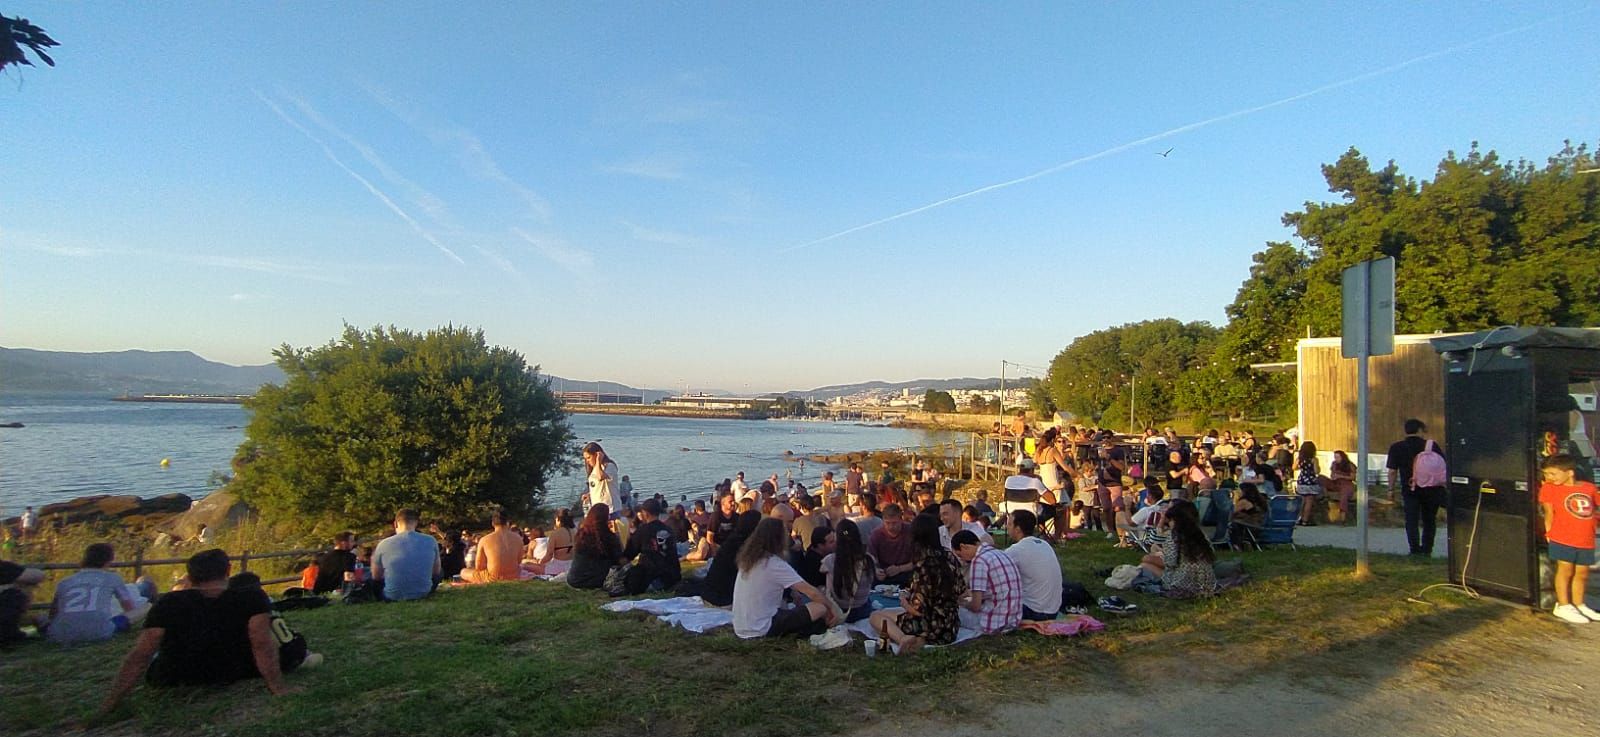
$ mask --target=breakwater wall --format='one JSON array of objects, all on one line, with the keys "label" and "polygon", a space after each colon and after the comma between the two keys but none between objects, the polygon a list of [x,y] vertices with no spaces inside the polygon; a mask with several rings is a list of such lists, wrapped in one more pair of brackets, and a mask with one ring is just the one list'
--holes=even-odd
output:
[{"label": "breakwater wall", "polygon": [[581,414],[622,415],[707,419],[732,419],[755,420],[767,419],[768,415],[764,410],[708,409],[688,407],[672,407],[656,405],[596,404],[566,403],[562,406],[566,411]]}]

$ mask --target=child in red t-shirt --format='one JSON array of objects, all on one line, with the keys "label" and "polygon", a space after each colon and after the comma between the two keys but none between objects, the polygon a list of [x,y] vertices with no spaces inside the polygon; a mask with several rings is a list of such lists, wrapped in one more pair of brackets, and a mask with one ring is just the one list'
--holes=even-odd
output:
[{"label": "child in red t-shirt", "polygon": [[1600,621],[1600,613],[1584,604],[1588,568],[1595,562],[1595,549],[1597,488],[1592,482],[1576,480],[1576,463],[1570,455],[1559,454],[1548,457],[1541,463],[1542,483],[1539,490],[1539,500],[1550,557],[1555,564],[1554,586],[1557,604],[1552,613],[1561,620],[1576,624]]}]

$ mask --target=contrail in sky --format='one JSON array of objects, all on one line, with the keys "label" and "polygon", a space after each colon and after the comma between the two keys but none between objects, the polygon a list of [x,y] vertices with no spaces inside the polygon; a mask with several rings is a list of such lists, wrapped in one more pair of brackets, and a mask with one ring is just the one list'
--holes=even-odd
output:
[{"label": "contrail in sky", "polygon": [[1548,19],[1486,36],[1451,47],[1419,56],[1379,69],[1317,87],[1311,90],[1252,107],[1195,122],[1137,139],[1016,178],[984,186],[847,229],[810,241],[781,249],[779,253],[787,253],[817,245],[982,194],[1024,183],[1137,147],[1223,122],[1293,103],[1334,90],[1393,73],[1402,69],[1559,20]]},{"label": "contrail in sky", "polygon": [[452,250],[444,245],[430,233],[421,227],[413,218],[377,187],[342,161],[324,141],[289,116],[274,102],[258,91],[254,91],[257,97],[283,120],[318,145],[329,160],[361,184],[372,194],[412,228],[418,235],[459,264],[464,264],[463,260]]}]

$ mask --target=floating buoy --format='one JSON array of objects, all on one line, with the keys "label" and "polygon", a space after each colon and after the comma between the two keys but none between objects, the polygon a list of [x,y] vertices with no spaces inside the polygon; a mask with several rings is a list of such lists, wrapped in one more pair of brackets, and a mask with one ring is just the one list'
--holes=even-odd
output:
[{"label": "floating buoy", "polygon": [[165,468],[170,466],[170,458],[162,458],[159,464],[161,467]]}]

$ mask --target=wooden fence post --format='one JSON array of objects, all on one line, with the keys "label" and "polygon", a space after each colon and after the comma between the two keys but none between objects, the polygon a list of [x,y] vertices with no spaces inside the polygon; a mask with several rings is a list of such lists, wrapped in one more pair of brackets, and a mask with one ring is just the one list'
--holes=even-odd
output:
[{"label": "wooden fence post", "polygon": [[247,572],[249,563],[250,554],[249,550],[245,550],[241,555],[239,560],[240,564],[240,572]]},{"label": "wooden fence post", "polygon": [[134,558],[134,574],[136,580],[143,576],[144,547],[140,546],[136,550]]}]

